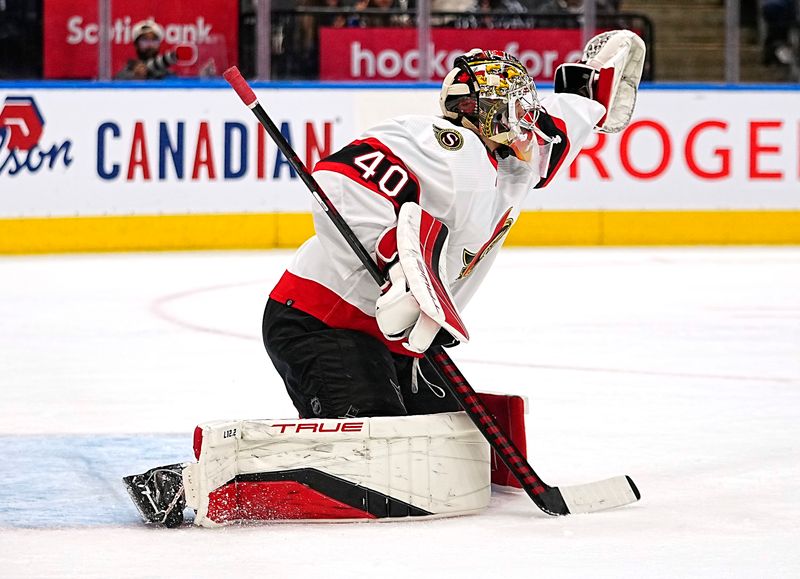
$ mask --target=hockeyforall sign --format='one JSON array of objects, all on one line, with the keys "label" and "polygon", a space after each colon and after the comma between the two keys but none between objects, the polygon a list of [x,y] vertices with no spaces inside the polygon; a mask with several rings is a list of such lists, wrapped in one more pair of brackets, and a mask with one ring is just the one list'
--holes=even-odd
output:
[{"label": "hockeyforall sign", "polygon": [[[112,73],[116,72],[124,67],[128,59],[135,58],[132,31],[137,22],[151,18],[163,27],[165,36],[161,48],[162,53],[179,45],[191,45],[197,48],[197,57],[192,64],[173,66],[171,70],[178,76],[192,76],[224,69],[238,61],[238,15],[225,4],[211,0],[196,0],[192,3],[174,2],[160,2],[156,0],[115,0],[112,5],[111,32]],[[66,0],[44,0],[44,78],[93,78],[97,77],[99,32],[97,2],[70,2]]]},{"label": "hockeyforall sign", "polygon": [[[417,47],[417,33],[415,29],[384,28],[356,29],[345,28],[321,28],[320,33],[320,79],[325,80],[413,80],[419,79],[419,51]],[[561,63],[579,60],[581,53],[581,31],[573,29],[494,30],[432,29],[432,59],[431,66],[433,78],[442,79],[452,67],[455,58],[476,46],[489,46],[515,54],[537,81],[553,80],[555,68]]]}]

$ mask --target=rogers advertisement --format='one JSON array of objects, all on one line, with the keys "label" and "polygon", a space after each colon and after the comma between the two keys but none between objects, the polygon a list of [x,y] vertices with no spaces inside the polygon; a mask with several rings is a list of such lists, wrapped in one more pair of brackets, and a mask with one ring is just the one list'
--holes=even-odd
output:
[{"label": "rogers advertisement", "polygon": [[[419,52],[417,46],[417,30],[412,28],[321,28],[320,33],[320,80],[358,80],[373,81],[396,80],[417,80],[419,76]],[[431,29],[433,46],[432,75],[434,79],[442,79],[452,67],[453,59],[475,47],[498,49],[515,54],[526,67],[535,80],[542,81],[552,80],[556,67],[564,61],[578,61],[582,52],[581,31],[575,29],[492,30]]]},{"label": "rogers advertisement", "polygon": [[[115,0],[112,4],[111,29],[112,60],[111,69],[112,77],[136,56],[131,33],[136,23],[153,18],[164,30],[165,36],[160,49],[161,54],[179,45],[190,45],[196,48],[196,57],[186,64],[174,64],[170,70],[177,76],[217,76],[228,67],[238,63],[238,11],[226,3],[215,0],[194,0],[190,2],[167,2],[156,0]],[[88,79],[97,78],[99,30],[97,2],[74,2],[66,0],[44,0],[44,77],[51,79],[77,78]]]}]

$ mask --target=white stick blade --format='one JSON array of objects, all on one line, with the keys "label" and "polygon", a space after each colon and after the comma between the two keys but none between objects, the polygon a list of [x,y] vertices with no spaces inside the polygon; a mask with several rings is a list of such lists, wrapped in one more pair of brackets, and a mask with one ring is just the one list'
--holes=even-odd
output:
[{"label": "white stick blade", "polygon": [[633,486],[629,478],[625,476],[620,476],[582,485],[558,487],[570,513],[586,513],[614,508],[635,502],[639,499],[638,491]]}]

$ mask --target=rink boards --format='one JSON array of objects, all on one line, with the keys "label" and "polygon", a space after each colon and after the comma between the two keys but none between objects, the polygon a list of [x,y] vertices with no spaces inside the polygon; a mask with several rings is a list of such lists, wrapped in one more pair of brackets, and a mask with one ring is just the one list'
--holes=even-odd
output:
[{"label": "rink boards", "polygon": [[[0,83],[0,253],[171,249],[295,247],[312,234],[311,199],[304,185],[230,89],[224,83],[183,81],[171,84]],[[597,135],[556,183],[528,195],[520,221],[510,230],[509,245],[800,244],[800,90],[792,88],[681,86],[642,89],[633,123],[620,135]],[[430,86],[371,86],[299,84],[256,85],[262,103],[304,162],[310,166],[385,117],[408,113],[438,113],[438,90]]]}]

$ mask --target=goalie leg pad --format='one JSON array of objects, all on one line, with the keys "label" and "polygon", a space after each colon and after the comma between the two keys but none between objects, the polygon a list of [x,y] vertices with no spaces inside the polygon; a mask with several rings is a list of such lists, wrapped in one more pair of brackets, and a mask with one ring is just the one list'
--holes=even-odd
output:
[{"label": "goalie leg pad", "polygon": [[[488,393],[478,393],[479,398],[493,416],[497,424],[517,448],[522,456],[527,458],[527,446],[525,426],[526,400],[523,396]],[[491,455],[491,480],[493,484],[521,489],[523,487],[493,449]]]},{"label": "goalie leg pad", "polygon": [[187,506],[197,509],[195,524],[211,527],[242,520],[339,520],[462,515],[480,511],[488,505],[490,494],[489,445],[463,412],[430,415],[332,420],[263,420],[207,423],[200,425],[195,447],[199,448],[198,461],[182,470]]}]

